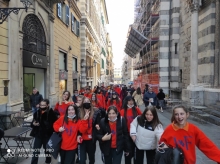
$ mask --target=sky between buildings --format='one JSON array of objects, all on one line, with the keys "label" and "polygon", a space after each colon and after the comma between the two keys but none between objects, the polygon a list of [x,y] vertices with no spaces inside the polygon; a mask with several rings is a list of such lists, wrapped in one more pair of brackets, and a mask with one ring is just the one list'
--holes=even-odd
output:
[{"label": "sky between buildings", "polygon": [[113,54],[114,56],[113,61],[115,65],[115,68],[121,67],[122,65],[122,59],[124,55],[124,50],[126,42],[128,29],[129,29],[129,25],[133,23],[134,21],[134,0],[106,0],[106,3],[109,21],[109,25],[107,25],[107,31],[109,32],[111,41],[112,42]]}]

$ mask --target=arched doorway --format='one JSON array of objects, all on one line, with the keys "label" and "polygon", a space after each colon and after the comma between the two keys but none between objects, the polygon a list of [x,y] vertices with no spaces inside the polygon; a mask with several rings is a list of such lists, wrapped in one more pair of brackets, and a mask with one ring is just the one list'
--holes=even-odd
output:
[{"label": "arched doorway", "polygon": [[44,98],[45,96],[45,73],[47,68],[46,47],[46,38],[43,26],[37,16],[33,14],[30,14],[25,17],[22,28],[23,38],[23,87],[24,103],[24,107],[26,108],[30,108],[29,97],[32,93],[33,88],[37,88],[40,93]]}]

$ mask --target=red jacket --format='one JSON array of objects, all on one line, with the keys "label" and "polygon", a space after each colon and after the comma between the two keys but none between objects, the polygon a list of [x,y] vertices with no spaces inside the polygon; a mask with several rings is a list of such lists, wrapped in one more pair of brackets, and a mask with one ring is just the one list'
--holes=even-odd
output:
[{"label": "red jacket", "polygon": [[98,100],[99,100],[101,107],[101,108],[105,109],[106,107],[105,96],[104,98],[103,94],[96,94]]},{"label": "red jacket", "polygon": [[97,100],[97,104],[95,101],[91,101],[91,102],[93,106],[94,107],[101,108],[102,105],[101,104],[99,100]]},{"label": "red jacket", "polygon": [[54,109],[55,113],[56,111],[61,115],[59,116],[64,116],[66,112],[67,107],[72,104],[74,104],[74,102],[68,102],[67,104],[64,102],[63,101],[61,105],[60,106],[59,102],[55,105]]},{"label": "red jacket", "polygon": [[114,101],[111,103],[111,99],[108,99],[107,106],[106,110],[107,110],[109,106],[113,105],[117,107],[119,113],[121,111],[122,107],[122,102],[119,98],[119,102],[118,104],[116,100],[112,100]]},{"label": "red jacket", "polygon": [[195,146],[197,146],[206,156],[214,161],[218,162],[220,164],[220,149],[209,139],[207,137],[199,128],[194,125],[190,123],[187,123],[185,127],[182,129],[180,129],[173,124],[170,124],[165,130],[161,137],[160,142],[164,142],[166,144],[171,147],[175,147],[177,146],[181,148],[184,154],[184,164],[195,164],[196,162],[196,153]]},{"label": "red jacket", "polygon": [[84,93],[84,96],[90,99],[91,99],[92,95],[91,93]]},{"label": "red jacket", "polygon": [[61,116],[53,125],[53,127],[56,132],[59,132],[59,128],[63,125],[66,130],[62,132],[62,136],[61,149],[66,150],[72,150],[76,149],[78,145],[77,141],[77,137],[78,131],[82,133],[84,133],[85,132],[87,128],[87,124],[86,120],[79,120],[76,122],[70,121],[69,120],[67,125],[65,121],[64,124],[63,123],[64,116]]}]

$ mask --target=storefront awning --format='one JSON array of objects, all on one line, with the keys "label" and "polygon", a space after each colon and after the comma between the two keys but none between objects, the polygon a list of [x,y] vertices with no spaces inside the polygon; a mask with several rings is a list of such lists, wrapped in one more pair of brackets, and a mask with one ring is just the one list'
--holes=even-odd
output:
[{"label": "storefront awning", "polygon": [[131,26],[129,28],[127,40],[124,52],[130,56],[130,57],[134,58],[136,55],[136,54],[140,52],[145,45],[148,40],[145,36],[138,31],[136,30]]}]

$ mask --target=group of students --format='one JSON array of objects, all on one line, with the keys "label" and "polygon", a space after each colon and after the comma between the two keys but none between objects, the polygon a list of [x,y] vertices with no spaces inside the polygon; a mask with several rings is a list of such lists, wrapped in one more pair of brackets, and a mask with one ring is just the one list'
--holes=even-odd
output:
[{"label": "group of students", "polygon": [[[46,149],[46,145],[53,131],[62,133],[61,152],[60,150],[61,164],[74,164],[77,155],[80,164],[85,164],[88,154],[89,164],[95,164],[95,159],[96,143],[98,140],[103,157],[104,164],[120,164],[124,152],[125,164],[131,164],[133,159],[133,164],[143,164],[144,154],[146,152],[147,164],[154,164],[156,152],[157,149],[165,149],[169,147],[180,147],[184,154],[184,164],[196,164],[196,154],[195,149],[196,145],[206,156],[220,164],[220,151],[214,143],[207,138],[203,132],[194,125],[186,121],[190,114],[184,106],[178,106],[174,107],[171,120],[172,123],[164,130],[163,126],[158,117],[155,106],[147,106],[143,112],[136,105],[132,96],[125,96],[123,103],[118,96],[113,90],[111,96],[106,100],[97,89],[97,92],[91,93],[86,93],[83,95],[77,95],[77,100],[75,103],[71,101],[71,96],[69,91],[64,91],[62,101],[57,103],[54,109],[49,109],[49,102],[46,98],[40,102],[38,111],[34,113],[32,124],[32,128],[31,135],[35,137],[33,148],[40,151],[42,144],[47,155],[45,163],[51,163],[51,157]],[[38,157],[34,155],[41,152],[35,151],[31,163],[38,164]],[[104,100],[96,98],[101,96]],[[163,147],[157,147],[163,143]],[[99,103],[105,101],[105,103]]]}]

